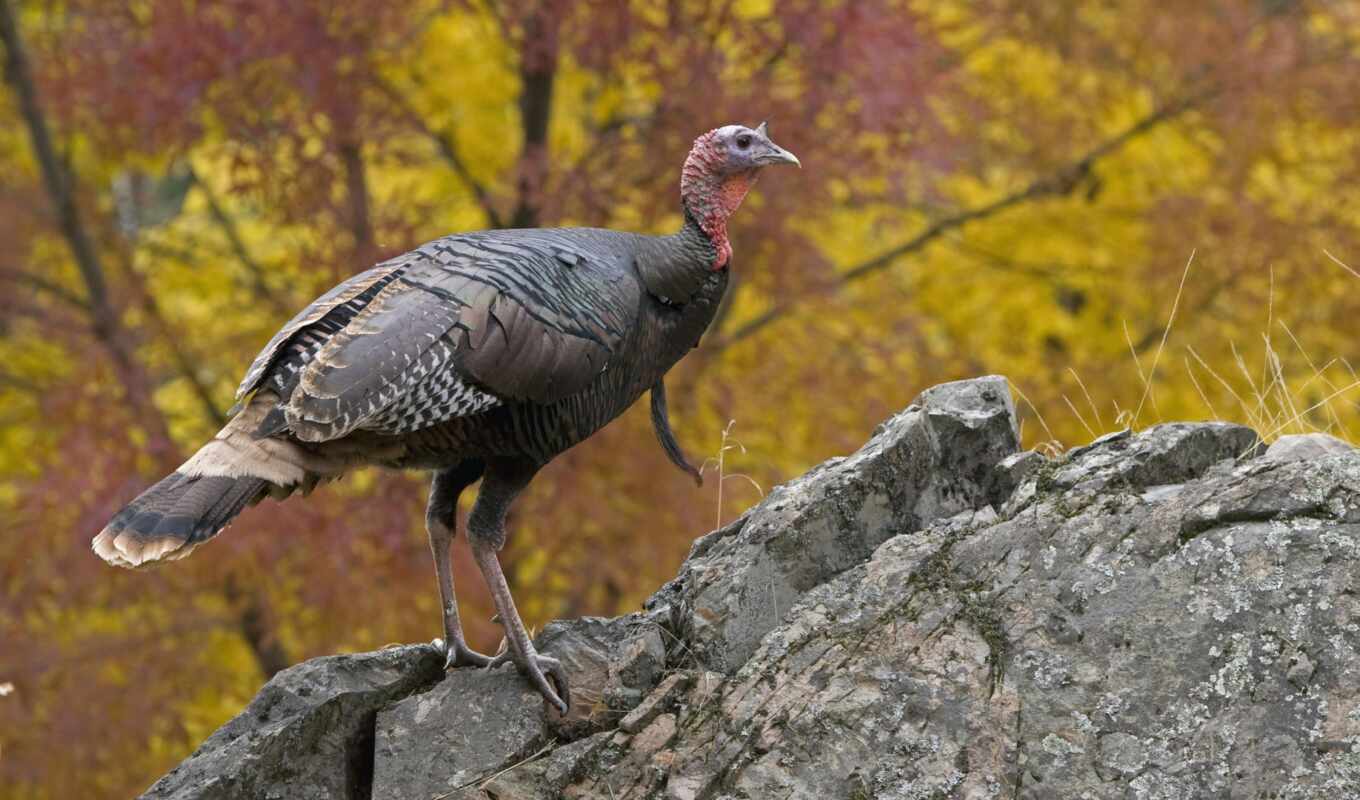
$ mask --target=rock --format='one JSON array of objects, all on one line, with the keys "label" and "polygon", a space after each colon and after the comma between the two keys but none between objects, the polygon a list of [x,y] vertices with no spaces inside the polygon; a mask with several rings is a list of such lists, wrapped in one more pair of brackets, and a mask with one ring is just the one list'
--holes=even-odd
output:
[{"label": "rock", "polygon": [[[1001,378],[938,386],[879,429],[871,443],[782,487],[733,524],[697,540],[678,577],[650,599],[647,613],[551,624],[537,645],[567,663],[579,709],[557,721],[514,671],[456,670],[439,684],[438,658],[429,648],[322,659],[289,670],[326,697],[309,701],[270,684],[248,709],[161,783],[199,789],[170,797],[368,797],[364,765],[372,764],[371,796],[487,800],[574,798],[721,800],[772,797],[1152,800],[1208,797],[1335,798],[1360,797],[1360,451],[1347,447],[1299,458],[1265,455],[1253,431],[1221,423],[1175,424],[1113,434],[1055,459],[1015,452],[1014,420]],[[355,684],[370,702],[345,702]],[[258,720],[257,707],[287,709]]]},{"label": "rock", "polygon": [[562,660],[572,682],[572,707],[567,718],[554,720],[554,733],[565,738],[577,738],[615,723],[619,717],[635,707],[660,680],[666,666],[666,652],[662,627],[657,620],[641,614],[632,614],[614,619],[590,617],[548,624],[535,642],[540,650]]},{"label": "rock", "polygon": [[215,732],[196,752],[147,790],[143,800],[208,800],[214,798],[368,798],[372,782],[374,717],[379,710],[405,695],[438,681],[442,674],[443,656],[427,645],[394,647],[373,653],[318,658],[280,672],[262,688],[246,709]]},{"label": "rock", "polygon": [[1047,479],[1051,488],[1076,489],[1087,492],[1113,488],[1138,489],[1154,486],[1178,484],[1204,473],[1208,467],[1228,459],[1248,459],[1260,454],[1261,440],[1255,432],[1243,426],[1227,423],[1170,423],[1156,426],[1136,436],[1125,430],[1104,436],[1086,446],[1072,450]]},{"label": "rock", "polygon": [[670,675],[640,704],[621,719],[618,724],[619,729],[626,733],[636,733],[653,719],[661,709],[674,702],[689,685],[689,675],[678,672]]},{"label": "rock", "polygon": [[1016,491],[1020,486],[1037,478],[1039,471],[1050,463],[1040,452],[1032,450],[1009,455],[996,464],[994,480],[1000,495],[1013,501]]},{"label": "rock", "polygon": [[849,457],[829,460],[797,480],[774,489],[761,503],[734,524],[697,542],[678,577],[649,600],[649,609],[669,608],[678,636],[687,643],[686,654],[703,667],[727,673],[737,670],[805,592],[866,558],[878,544],[892,536],[921,529],[930,521],[1002,501],[1007,495],[993,468],[1018,448],[1017,422],[1006,379],[995,376],[939,385],[921,394],[907,410],[880,425],[870,442]]},{"label": "rock", "polygon": [[1096,768],[1103,780],[1111,781],[1128,779],[1142,772],[1148,761],[1146,750],[1142,741],[1137,735],[1121,732],[1115,732],[1099,737],[1099,760]]},{"label": "rock", "polygon": [[[1233,459],[1249,436],[1226,428],[1153,430],[1121,437],[1058,463],[1089,462],[1063,489],[1050,484],[1013,517],[967,512],[886,541],[869,560],[806,592],[747,662],[701,706],[681,700],[663,779],[648,755],[653,743],[618,738],[604,765],[572,788],[579,796],[973,798],[1351,797],[1360,792],[1360,604],[1360,454],[1305,464]],[[1226,461],[1185,452],[1205,447]],[[1128,462],[1110,456],[1105,447],[1133,455]]]},{"label": "rock", "polygon": [[1264,458],[1271,461],[1283,462],[1287,461],[1308,460],[1339,454],[1354,452],[1355,446],[1335,437],[1321,433],[1287,435],[1280,437],[1267,448]]},{"label": "rock", "polygon": [[590,761],[606,744],[613,734],[607,732],[603,732],[581,740],[565,744],[553,751],[551,755],[535,768],[534,772],[542,776],[543,783],[551,792],[556,792],[582,777],[583,770],[589,765]]},{"label": "rock", "polygon": [[406,698],[381,711],[377,717],[372,795],[375,800],[395,800],[451,794],[476,785],[510,764],[535,752],[548,741],[549,729],[545,703],[511,665],[495,669],[466,668],[451,670],[446,679],[429,691]]},{"label": "rock", "polygon": [[660,714],[651,723],[634,737],[631,743],[635,751],[649,755],[654,754],[670,743],[676,732],[676,717],[672,714]]},{"label": "rock", "polygon": [[600,733],[587,738],[563,744],[553,749],[510,764],[472,788],[453,793],[447,800],[531,800],[562,797],[562,791],[573,782],[581,778],[584,770],[588,769],[597,753],[604,747],[612,733]]},{"label": "rock", "polygon": [[[566,719],[558,718],[510,665],[491,672],[474,669],[455,669],[437,686],[393,705],[378,714],[372,796],[376,800],[449,795],[474,797],[473,787],[535,753],[552,738],[571,740],[613,725],[644,698],[661,679],[666,656],[659,625],[641,614],[633,614],[614,619],[591,617],[550,623],[535,641],[541,652],[560,658],[572,682],[572,707]],[[555,781],[532,770],[517,770],[494,781],[500,788],[498,797],[509,797],[510,786],[553,786]]]}]

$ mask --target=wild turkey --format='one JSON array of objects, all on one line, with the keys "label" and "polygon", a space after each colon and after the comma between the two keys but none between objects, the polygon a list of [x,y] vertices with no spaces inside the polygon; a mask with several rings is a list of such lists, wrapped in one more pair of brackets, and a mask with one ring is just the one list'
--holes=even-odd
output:
[{"label": "wild turkey", "polygon": [[[800,162],[769,139],[765,123],[754,129],[729,124],[697,138],[681,171],[683,227],[671,236],[651,236],[587,228],[506,230],[450,235],[378,265],[330,290],[284,326],[256,358],[241,383],[232,421],[178,469],[133,500],[93,540],[93,550],[109,563],[130,567],[185,556],[228,524],[243,508],[267,495],[281,498],[363,464],[434,470],[426,521],[442,600],[446,666],[493,665],[511,659],[551,704],[564,714],[571,697],[561,663],[537,653],[516,610],[496,555],[505,542],[504,522],[510,504],[544,465],[621,414],[650,389],[655,430],[670,459],[697,477],[675,441],[667,422],[663,376],[696,343],[711,321],[727,285],[731,253],[725,225],[765,165]],[[463,640],[448,557],[460,493],[479,478],[483,482],[468,521],[469,541],[506,633],[507,652],[495,658],[472,651]]]}]

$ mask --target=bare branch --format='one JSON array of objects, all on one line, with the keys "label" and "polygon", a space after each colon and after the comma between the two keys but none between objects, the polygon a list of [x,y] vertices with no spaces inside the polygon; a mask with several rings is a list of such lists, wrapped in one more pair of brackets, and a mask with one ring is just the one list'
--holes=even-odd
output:
[{"label": "bare branch", "polygon": [[273,310],[286,315],[291,314],[291,307],[269,288],[265,278],[266,271],[250,252],[241,236],[235,221],[222,207],[214,191],[195,171],[190,168],[190,177],[194,184],[201,190],[210,214],[226,238],[234,255],[247,272],[252,289],[257,298],[269,304]]},{"label": "bare branch", "polygon": [[[988,204],[960,212],[936,221],[914,237],[842,272],[835,279],[832,288],[838,289],[891,267],[902,257],[921,250],[945,234],[973,222],[992,217],[1014,207],[1036,199],[1069,195],[1089,176],[1095,164],[1150,130],[1179,116],[1215,94],[1216,90],[1211,88],[1194,94],[1152,112],[1119,134],[1089,150],[1084,155],[1053,173],[1030,183],[1025,187]],[[711,351],[719,351],[753,335],[765,327],[787,315],[803,298],[795,298],[772,308],[741,326],[727,336],[719,337],[706,347]]]},{"label": "bare branch", "polygon": [[491,199],[489,193],[484,185],[473,176],[457,151],[453,131],[434,132],[426,130],[435,142],[441,154],[461,180],[467,185],[485,214],[491,227],[496,228],[506,227]]},{"label": "bare branch", "polygon": [[484,5],[487,12],[495,21],[503,36],[507,42],[512,41],[512,31],[508,20],[505,14],[502,10],[497,0],[488,0]]},{"label": "bare branch", "polygon": [[223,592],[236,617],[236,624],[256,660],[258,666],[266,681],[290,665],[290,661],[269,621],[265,598],[261,591],[242,591],[234,574],[229,573],[223,581]]},{"label": "bare branch", "polygon": [[9,388],[36,396],[42,396],[45,392],[44,388],[35,382],[2,369],[0,369],[0,387]]},{"label": "bare branch", "polygon": [[[65,163],[57,157],[24,52],[10,0],[0,0],[0,39],[6,48],[5,78],[15,92],[51,202],[56,210],[61,231],[69,246],[86,285],[89,313],[96,336],[112,357],[128,398],[148,431],[147,449],[160,463],[173,463],[178,460],[175,445],[169,436],[164,417],[151,399],[146,373],[134,358],[127,332],[109,299],[103,266],[84,225],[75,200],[75,182]],[[244,598],[237,624],[267,677],[287,665],[286,655],[271,636],[259,597]],[[210,417],[222,419],[205,384],[198,378],[191,360],[170,332],[153,301],[137,279],[135,270],[127,269],[145,300],[144,306],[170,342],[177,366],[190,382]],[[229,584],[223,588],[229,598],[242,596]]]},{"label": "bare branch", "polygon": [[24,285],[36,291],[44,293],[76,309],[88,314],[92,310],[89,304],[84,298],[67,288],[55,282],[28,272],[17,270],[0,270],[0,281],[10,281],[16,284]]},{"label": "bare branch", "polygon": [[436,145],[442,158],[447,162],[461,181],[468,187],[487,218],[490,227],[502,229],[505,225],[491,198],[486,186],[473,176],[457,149],[455,132],[447,128],[436,132],[415,109],[401,91],[380,76],[375,76],[374,81],[377,88],[426,136]]},{"label": "bare branch", "polygon": [[71,251],[86,288],[89,313],[98,340],[112,358],[128,400],[147,429],[148,449],[160,462],[175,461],[175,449],[163,417],[154,404],[145,372],[136,361],[127,332],[110,300],[102,264],[81,217],[75,194],[75,181],[66,164],[56,153],[37,92],[10,0],[0,0],[0,38],[5,48],[4,77],[16,96],[47,193],[56,213],[60,230]]},{"label": "bare branch", "polygon": [[184,339],[171,330],[152,294],[143,289],[141,293],[143,310],[155,325],[169,350],[178,372],[188,382],[206,417],[219,427],[226,424],[227,418],[223,411],[217,404],[210,388],[199,375],[197,367],[198,360],[191,355],[184,345]]},{"label": "bare branch", "polygon": [[9,0],[0,0],[0,38],[6,47],[5,77],[18,99],[21,113],[25,121],[35,156],[38,160],[47,192],[55,208],[63,234],[68,242],[87,287],[91,306],[98,310],[107,308],[107,290],[98,256],[85,231],[75,199],[71,180],[56,152],[37,94],[36,89]]},{"label": "bare branch", "polygon": [[374,78],[374,85],[407,116],[439,149],[441,155],[470,190],[493,228],[528,228],[540,224],[542,194],[548,173],[548,130],[552,109],[553,90],[559,57],[558,29],[560,11],[552,7],[538,7],[527,14],[522,35],[515,36],[507,19],[494,2],[489,2],[486,9],[496,20],[507,43],[519,49],[518,69],[521,88],[519,102],[523,141],[516,168],[516,203],[507,220],[496,208],[486,187],[474,178],[458,151],[452,130],[437,131],[430,127],[397,88],[380,78]]}]

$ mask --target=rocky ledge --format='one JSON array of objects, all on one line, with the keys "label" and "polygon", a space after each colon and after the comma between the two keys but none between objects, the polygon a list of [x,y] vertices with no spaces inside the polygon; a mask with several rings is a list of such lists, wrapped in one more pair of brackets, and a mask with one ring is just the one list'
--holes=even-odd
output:
[{"label": "rocky ledge", "polygon": [[441,671],[441,659],[426,645],[315,659],[276,675],[247,708],[146,793],[149,798],[365,798],[510,800],[548,798],[1342,798],[1360,793],[1360,451],[1327,436],[1286,437],[1267,449],[1248,428],[1222,423],[1170,424],[1107,436],[1056,458],[1018,450],[1015,415],[1005,379],[992,377],[937,386],[880,427],[864,447],[780,487],[735,522],[698,540],[678,575],[634,615],[553,622],[538,639],[539,648],[564,660],[574,680],[574,712],[556,719],[512,669]]}]

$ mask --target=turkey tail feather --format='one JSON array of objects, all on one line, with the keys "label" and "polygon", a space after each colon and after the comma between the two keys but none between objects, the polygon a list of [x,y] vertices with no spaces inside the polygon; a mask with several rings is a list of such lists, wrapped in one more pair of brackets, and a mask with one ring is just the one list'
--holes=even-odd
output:
[{"label": "turkey tail feather", "polygon": [[113,565],[135,567],[153,561],[182,558],[224,528],[244,507],[269,493],[284,497],[296,489],[309,489],[319,479],[336,476],[342,464],[310,454],[289,440],[256,437],[254,433],[278,399],[274,394],[261,393],[178,469],[142,493],[115,516],[91,543],[95,553]]},{"label": "turkey tail feather", "polygon": [[146,490],[116,515],[93,541],[92,546],[97,555],[113,565],[135,567],[153,561],[178,559],[187,556],[193,549],[219,532],[250,503],[258,499],[267,490],[268,482],[260,478],[205,475],[187,475],[176,471]]}]

